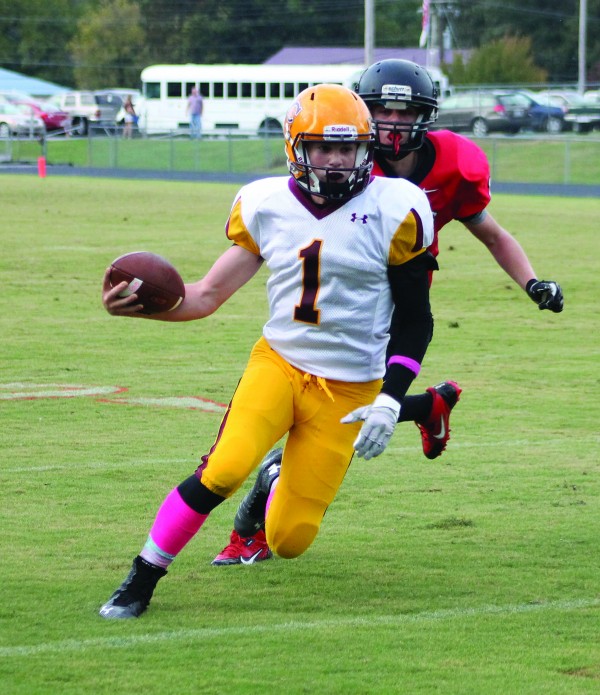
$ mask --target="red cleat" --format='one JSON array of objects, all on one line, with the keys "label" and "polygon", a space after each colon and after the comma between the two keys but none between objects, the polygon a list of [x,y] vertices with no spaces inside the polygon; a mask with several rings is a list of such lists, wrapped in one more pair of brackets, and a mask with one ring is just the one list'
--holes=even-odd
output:
[{"label": "red cleat", "polygon": [[433,405],[428,419],[424,422],[416,424],[421,432],[423,451],[427,459],[434,459],[442,454],[450,437],[449,417],[452,410],[458,401],[462,390],[454,381],[448,381],[426,389],[433,397]]},{"label": "red cleat", "polygon": [[259,530],[255,535],[248,537],[242,537],[234,529],[231,534],[229,544],[215,557],[211,564],[216,566],[241,564],[248,565],[258,562],[270,559],[273,555],[267,543],[264,530]]}]

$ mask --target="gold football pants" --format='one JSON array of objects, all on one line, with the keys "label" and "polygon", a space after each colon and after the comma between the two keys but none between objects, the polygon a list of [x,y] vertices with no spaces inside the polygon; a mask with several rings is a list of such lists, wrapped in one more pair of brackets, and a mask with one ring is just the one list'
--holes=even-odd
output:
[{"label": "gold football pants", "polygon": [[325,511],[334,498],[349,466],[353,453],[353,444],[362,423],[340,424],[341,418],[356,408],[371,403],[380,391],[382,380],[359,383],[331,381],[305,373],[289,364],[261,338],[254,346],[244,373],[221,425],[217,439],[210,452],[201,479],[205,486],[218,495],[229,497],[239,488],[270,449],[288,432],[279,481],[266,521],[266,533],[269,546],[280,556],[290,558],[300,555],[308,548],[316,536]]}]

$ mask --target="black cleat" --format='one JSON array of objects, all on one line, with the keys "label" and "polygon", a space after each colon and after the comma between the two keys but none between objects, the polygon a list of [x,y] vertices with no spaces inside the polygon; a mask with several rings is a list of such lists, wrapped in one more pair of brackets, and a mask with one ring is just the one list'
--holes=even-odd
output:
[{"label": "black cleat", "polygon": [[270,451],[260,464],[257,478],[252,488],[240,503],[234,519],[234,528],[237,533],[244,538],[252,537],[259,531],[264,529],[266,504],[272,483],[279,477],[283,450],[278,448]]},{"label": "black cleat", "polygon": [[167,574],[167,570],[150,564],[138,555],[134,560],[132,568],[122,585],[114,592],[110,598],[101,608],[99,612],[99,616],[108,619],[138,618],[147,608],[158,580]]}]

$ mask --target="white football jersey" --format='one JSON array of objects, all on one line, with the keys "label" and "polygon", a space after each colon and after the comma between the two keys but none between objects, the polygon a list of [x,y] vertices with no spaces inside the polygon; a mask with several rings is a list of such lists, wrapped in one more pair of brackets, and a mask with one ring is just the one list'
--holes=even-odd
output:
[{"label": "white football jersey", "polygon": [[383,377],[385,370],[385,356],[393,305],[387,273],[388,266],[403,264],[423,252],[433,239],[433,218],[426,194],[407,180],[376,177],[360,195],[339,206],[316,207],[299,189],[292,178],[275,177],[256,181],[242,188],[235,199],[227,224],[227,235],[233,242],[263,257],[270,272],[267,287],[270,316],[262,331],[270,346],[292,365],[307,373],[335,380],[363,382]]}]

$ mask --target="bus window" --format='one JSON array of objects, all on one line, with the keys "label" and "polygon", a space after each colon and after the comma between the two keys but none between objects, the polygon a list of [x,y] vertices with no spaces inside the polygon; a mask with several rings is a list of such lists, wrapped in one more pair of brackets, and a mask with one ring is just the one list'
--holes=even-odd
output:
[{"label": "bus window", "polygon": [[167,97],[173,98],[182,97],[182,84],[179,82],[167,82]]},{"label": "bus window", "polygon": [[149,82],[145,84],[145,88],[144,92],[147,99],[160,99],[161,93],[161,82]]},{"label": "bus window", "polygon": [[179,129],[181,123],[187,121],[185,114],[186,101],[193,85],[197,86],[204,100],[203,128],[208,132],[217,128],[237,129],[241,133],[263,133],[266,125],[277,122],[277,127],[298,92],[303,91],[309,86],[322,82],[350,84],[360,72],[359,66],[353,65],[324,66],[320,65],[291,66],[279,65],[153,65],[144,69],[141,76],[145,99],[143,110],[144,129],[150,134]]}]

